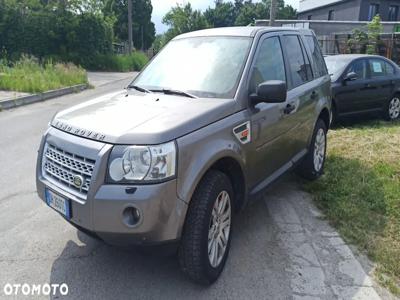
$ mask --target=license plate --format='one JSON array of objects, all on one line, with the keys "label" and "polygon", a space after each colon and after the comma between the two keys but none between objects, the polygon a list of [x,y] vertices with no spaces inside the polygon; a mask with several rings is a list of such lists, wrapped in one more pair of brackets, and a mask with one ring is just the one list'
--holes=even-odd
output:
[{"label": "license plate", "polygon": [[46,189],[45,192],[46,201],[47,205],[54,209],[63,215],[65,218],[70,219],[71,217],[71,213],[70,200],[63,197],[55,193],[50,190]]}]

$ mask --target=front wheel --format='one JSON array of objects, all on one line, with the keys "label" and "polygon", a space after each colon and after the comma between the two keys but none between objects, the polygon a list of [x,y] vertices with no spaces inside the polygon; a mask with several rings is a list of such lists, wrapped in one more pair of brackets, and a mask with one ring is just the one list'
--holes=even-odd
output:
[{"label": "front wheel", "polygon": [[387,102],[386,106],[384,109],[384,116],[386,120],[391,121],[398,119],[400,115],[400,98],[397,96],[395,96]]},{"label": "front wheel", "polygon": [[305,178],[310,180],[314,180],[318,178],[322,175],[326,157],[327,133],[327,128],[324,122],[320,118],[316,124],[313,135],[309,151],[304,159],[297,168],[297,173],[301,176]]},{"label": "front wheel", "polygon": [[199,283],[206,284],[210,284],[217,280],[224,267],[229,252],[232,228],[233,196],[233,190],[229,178],[222,172],[215,170],[211,170],[204,177],[197,188],[192,198],[188,211],[179,251],[179,260],[182,271],[193,280]]}]

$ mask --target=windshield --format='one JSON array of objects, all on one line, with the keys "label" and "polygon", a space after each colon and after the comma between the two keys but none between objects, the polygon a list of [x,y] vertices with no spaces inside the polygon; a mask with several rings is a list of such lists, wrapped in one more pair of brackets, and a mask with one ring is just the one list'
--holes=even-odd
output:
[{"label": "windshield", "polygon": [[349,61],[349,60],[339,56],[329,56],[324,58],[330,75],[338,76],[341,75],[337,73],[341,72],[348,65]]},{"label": "windshield", "polygon": [[240,37],[196,37],[192,38],[180,39],[170,42],[153,60],[141,73],[134,82],[135,85],[151,90],[158,90],[167,89],[183,91],[201,97],[233,98],[235,94],[246,59],[248,54],[252,39]]}]

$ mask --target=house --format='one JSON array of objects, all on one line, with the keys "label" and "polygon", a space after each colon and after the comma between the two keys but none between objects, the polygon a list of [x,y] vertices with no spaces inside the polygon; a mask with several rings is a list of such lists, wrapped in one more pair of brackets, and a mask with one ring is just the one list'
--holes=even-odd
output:
[{"label": "house", "polygon": [[383,22],[393,22],[400,21],[400,15],[399,11],[400,7],[400,0],[300,0],[300,4],[298,14],[298,20],[318,20],[341,21],[371,21],[375,15],[379,14]]}]

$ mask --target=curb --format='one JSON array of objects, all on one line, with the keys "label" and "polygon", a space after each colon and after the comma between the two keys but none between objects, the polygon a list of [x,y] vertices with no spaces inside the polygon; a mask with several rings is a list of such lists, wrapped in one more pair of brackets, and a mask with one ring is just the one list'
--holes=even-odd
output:
[{"label": "curb", "polygon": [[9,109],[34,103],[39,102],[58,97],[65,95],[74,93],[82,91],[88,88],[90,86],[87,84],[81,84],[63,88],[49,91],[37,94],[11,99],[0,101],[0,111],[4,109]]}]

